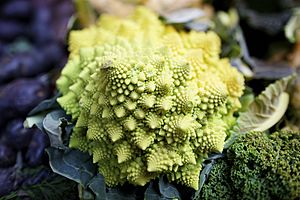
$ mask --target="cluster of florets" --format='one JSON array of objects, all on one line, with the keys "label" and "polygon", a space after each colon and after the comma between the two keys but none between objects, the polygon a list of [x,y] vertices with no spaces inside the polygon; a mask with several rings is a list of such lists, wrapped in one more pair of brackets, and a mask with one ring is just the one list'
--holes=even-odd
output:
[{"label": "cluster of florets", "polygon": [[198,179],[203,158],[209,153],[222,151],[227,131],[230,127],[234,112],[240,105],[238,98],[243,94],[244,82],[241,74],[229,64],[228,60],[219,58],[220,46],[220,40],[214,32],[178,32],[171,27],[163,25],[155,14],[144,8],[139,8],[129,19],[121,19],[107,15],[102,15],[99,24],[90,28],[79,31],[73,31],[70,35],[70,58],[57,82],[58,87],[63,96],[58,99],[59,104],[71,115],[76,124],[70,142],[70,146],[90,153],[93,157],[94,162],[99,165],[99,172],[104,176],[107,185],[113,186],[127,182],[137,185],[143,185],[164,173],[172,181],[176,181],[193,188],[198,189]]},{"label": "cluster of florets", "polygon": [[260,199],[264,200],[281,199],[300,199],[300,153],[300,132],[294,132],[280,131],[269,135],[262,132],[251,132],[241,137],[229,148],[225,159],[220,159],[213,168],[210,174],[207,182],[202,189],[199,199],[244,199],[253,200]]}]

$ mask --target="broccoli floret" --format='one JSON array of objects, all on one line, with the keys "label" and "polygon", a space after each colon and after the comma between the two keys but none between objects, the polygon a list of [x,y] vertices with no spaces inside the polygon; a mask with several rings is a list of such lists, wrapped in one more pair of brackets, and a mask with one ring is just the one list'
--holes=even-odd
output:
[{"label": "broccoli floret", "polygon": [[203,188],[201,194],[204,199],[221,199],[230,197],[225,199],[244,199],[255,200],[259,199],[263,200],[274,199],[299,199],[300,197],[300,137],[300,133],[283,131],[279,131],[272,134],[268,134],[261,132],[251,132],[242,136],[228,149],[227,156],[224,160],[217,161],[216,165],[212,170],[207,183]]},{"label": "broccoli floret", "polygon": [[209,152],[222,152],[227,131],[232,125],[233,114],[240,106],[239,99],[244,87],[244,78],[235,68],[231,67],[227,59],[219,59],[220,45],[220,40],[214,32],[178,32],[171,27],[163,25],[155,14],[144,8],[138,8],[129,19],[121,19],[107,15],[102,15],[98,25],[79,31],[73,31],[70,35],[70,59],[57,82],[57,86],[63,95],[58,100],[59,104],[71,115],[76,124],[70,143],[71,147],[89,152],[93,157],[93,161],[99,165],[99,171],[105,178],[106,184],[110,186],[121,184],[127,181],[136,185],[143,185],[162,174],[166,174],[169,180],[181,183],[190,187],[197,189],[201,163]]}]

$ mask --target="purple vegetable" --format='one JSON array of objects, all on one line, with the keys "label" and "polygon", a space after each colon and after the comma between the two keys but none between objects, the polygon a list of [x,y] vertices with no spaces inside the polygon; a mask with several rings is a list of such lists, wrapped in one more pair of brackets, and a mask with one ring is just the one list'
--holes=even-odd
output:
[{"label": "purple vegetable", "polygon": [[67,26],[70,19],[70,18],[74,12],[74,5],[70,3],[71,2],[67,0],[64,1],[60,1],[54,5],[53,5],[52,9],[54,13],[53,15],[54,17],[53,22],[52,20],[54,30],[55,32],[55,39],[63,44],[65,44],[66,40],[67,30],[68,32]]},{"label": "purple vegetable", "polygon": [[47,157],[45,154],[44,149],[49,145],[49,141],[48,136],[44,133],[37,129],[36,130],[29,145],[28,149],[25,156],[25,161],[31,166],[36,166],[42,164],[43,162]]},{"label": "purple vegetable", "polygon": [[3,168],[5,169],[0,168],[0,197],[7,194],[11,191],[15,189],[16,189],[15,179],[14,176],[14,168]]},{"label": "purple vegetable", "polygon": [[14,165],[16,161],[16,152],[10,147],[9,146],[4,144],[0,144],[0,168],[7,167]]},{"label": "purple vegetable", "polygon": [[25,0],[11,0],[7,2],[1,7],[0,8],[0,16],[11,18],[22,18],[22,19],[30,17],[30,15],[32,11],[32,6],[31,1]]},{"label": "purple vegetable", "polygon": [[4,82],[5,81],[10,80],[14,78],[16,73],[17,73],[20,63],[19,60],[21,59],[15,59],[8,57],[3,57],[5,58],[0,58],[0,63],[1,67],[0,74],[0,83]]},{"label": "purple vegetable", "polygon": [[0,41],[0,55],[1,57],[4,52],[5,52],[6,46],[3,42]]},{"label": "purple vegetable", "polygon": [[0,39],[11,40],[15,39],[17,37],[22,35],[26,35],[27,33],[27,26],[21,22],[9,20],[5,19],[7,20],[0,20]]},{"label": "purple vegetable", "polygon": [[34,48],[28,52],[23,52],[17,53],[12,56],[8,57],[0,58],[0,64],[1,68],[0,73],[0,83],[4,83],[10,80],[21,77],[28,77],[40,74],[41,73],[49,71],[51,67],[56,66],[63,56],[64,53],[62,49],[62,46],[56,43],[51,43],[53,44],[46,45],[42,48],[36,49],[38,48]]},{"label": "purple vegetable", "polygon": [[0,92],[0,114],[1,112],[0,118],[4,120],[4,118],[9,119],[17,116],[20,117],[24,116],[39,103],[43,100],[47,98],[49,94],[49,87],[45,80],[38,79],[20,79],[7,84]]},{"label": "purple vegetable", "polygon": [[14,149],[20,150],[27,147],[28,146],[35,131],[35,129],[27,129],[23,127],[23,119],[14,119],[8,123],[6,129],[3,139],[4,142],[11,147],[16,148]]},{"label": "purple vegetable", "polygon": [[50,8],[49,8],[45,6],[38,6],[35,10],[35,11],[32,23],[31,32],[32,37],[33,41],[39,44],[44,44],[53,41],[54,35],[53,28],[52,30],[51,24],[52,14]]}]

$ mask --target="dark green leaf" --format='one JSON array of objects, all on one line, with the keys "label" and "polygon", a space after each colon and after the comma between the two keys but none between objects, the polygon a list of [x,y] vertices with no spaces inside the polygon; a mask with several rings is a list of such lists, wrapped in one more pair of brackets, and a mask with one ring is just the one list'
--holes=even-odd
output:
[{"label": "dark green leaf", "polygon": [[72,132],[74,125],[75,124],[69,123],[63,123],[63,126],[61,127],[63,131],[63,133],[62,137],[63,143],[65,146],[69,146],[70,136]]},{"label": "dark green leaf", "polygon": [[60,97],[60,93],[57,93],[53,98],[49,99],[43,101],[34,108],[34,109],[29,112],[28,116],[32,116],[44,111],[48,111],[47,110],[60,108],[60,107],[56,100],[59,95]]},{"label": "dark green leaf", "polygon": [[92,162],[91,156],[86,153],[84,153],[80,151],[72,149],[68,150],[62,150],[51,147],[50,147],[46,149],[46,150],[49,156],[49,162],[51,167],[54,172],[66,177],[82,185],[86,188],[91,179],[95,176],[96,169]]},{"label": "dark green leaf", "polygon": [[82,195],[83,200],[94,200],[95,199],[93,194],[90,192],[86,190],[83,191],[83,197]]},{"label": "dark green leaf", "polygon": [[102,175],[98,174],[96,175],[98,176],[93,177],[90,181],[88,187],[92,190],[96,197],[96,200],[105,200],[107,199],[106,194],[106,187],[105,183],[104,178]]},{"label": "dark green leaf", "polygon": [[61,95],[58,92],[53,98],[49,99],[43,101],[32,110],[29,112],[28,116],[24,122],[24,127],[28,128],[32,128],[33,126],[37,126],[39,129],[43,131],[43,121],[49,110],[53,110],[61,108],[60,107],[56,101],[57,97]]},{"label": "dark green leaf", "polygon": [[161,176],[159,180],[159,190],[162,196],[167,199],[181,199],[180,196],[179,192],[176,187],[169,182],[168,181],[166,177],[165,176]]},{"label": "dark green leaf", "polygon": [[208,160],[212,161],[210,160],[216,160],[216,159],[224,157],[224,154],[220,153],[212,153],[214,154],[210,154],[208,158],[207,157],[206,161]]},{"label": "dark green leaf", "polygon": [[83,186],[79,184],[78,187],[78,193],[79,193],[78,195],[80,200],[95,200],[95,197],[93,193],[91,193],[93,192],[89,190],[84,188]]},{"label": "dark green leaf", "polygon": [[[144,196],[145,200],[166,200],[166,198],[162,197],[159,191],[157,183],[155,181],[151,181],[149,185],[144,194]],[[155,187],[156,185],[157,187],[157,188]]]},{"label": "dark green leaf", "polygon": [[107,192],[106,197],[107,195],[107,200],[113,199],[116,200],[136,200],[137,198],[137,194],[136,196],[135,190],[124,190],[124,188],[119,187],[117,188],[107,188]]},{"label": "dark green leaf", "polygon": [[97,174],[97,176],[93,177],[88,184],[89,189],[92,191],[95,196],[95,200],[108,200],[112,199],[117,200],[134,200],[143,198],[138,194],[142,187],[132,186],[134,185],[125,184],[125,185],[112,188],[106,187],[103,175]]},{"label": "dark green leaf", "polygon": [[65,134],[64,128],[68,123],[67,121],[65,112],[62,110],[55,110],[46,115],[46,116],[43,121],[43,126],[45,130],[49,137],[51,146],[56,148],[60,148],[64,149],[67,147],[64,145],[63,136],[64,132]]},{"label": "dark green leaf", "polygon": [[230,132],[230,136],[226,139],[224,146],[224,150],[225,149],[229,148],[229,145],[230,147],[237,138],[238,138],[239,134],[239,130],[237,126],[235,126],[232,130],[228,131]]},{"label": "dark green leaf", "polygon": [[199,199],[199,195],[204,184],[207,179],[212,168],[215,162],[215,160],[211,160],[208,164],[207,163],[202,171],[201,171],[200,175],[199,184],[199,188],[194,195],[193,200],[197,200]]},{"label": "dark green leaf", "polygon": [[46,115],[46,113],[41,113],[39,114],[27,117],[23,124],[25,128],[32,128],[34,126],[38,127],[39,129],[43,131],[43,121]]}]

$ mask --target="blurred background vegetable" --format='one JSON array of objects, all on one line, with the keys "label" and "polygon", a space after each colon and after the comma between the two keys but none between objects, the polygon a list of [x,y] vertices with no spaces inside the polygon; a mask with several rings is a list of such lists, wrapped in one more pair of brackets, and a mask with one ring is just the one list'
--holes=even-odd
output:
[{"label": "blurred background vegetable", "polygon": [[[5,0],[0,2],[0,114],[0,197],[12,191],[42,183],[51,183],[57,176],[52,173],[48,166],[48,159],[44,151],[49,144],[48,137],[36,128],[26,129],[23,126],[23,122],[28,113],[43,100],[53,95],[55,89],[53,83],[54,74],[64,65],[68,54],[66,49],[67,25],[71,16],[74,12],[74,8],[71,0],[47,0],[43,1],[37,0]],[[25,199],[24,192],[19,193],[10,199],[14,199],[22,195]],[[27,175],[28,170],[30,171],[30,175]]]}]

